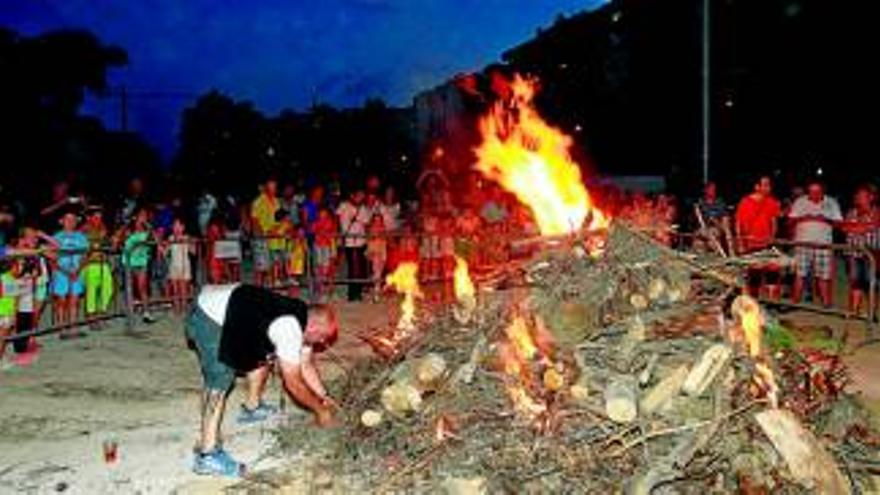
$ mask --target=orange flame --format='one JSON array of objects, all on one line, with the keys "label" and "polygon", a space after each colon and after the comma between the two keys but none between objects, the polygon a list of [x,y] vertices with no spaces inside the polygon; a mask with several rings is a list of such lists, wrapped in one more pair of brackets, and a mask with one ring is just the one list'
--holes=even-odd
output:
[{"label": "orange flame", "polygon": [[473,299],[475,295],[475,288],[469,274],[468,266],[465,260],[457,256],[455,258],[456,266],[454,272],[454,292],[457,300],[461,303],[470,303]]},{"label": "orange flame", "polygon": [[507,341],[502,343],[499,347],[499,354],[505,374],[509,377],[506,383],[506,390],[516,412],[526,419],[532,419],[546,411],[546,405],[533,398],[528,391],[530,367],[529,363],[539,356],[539,347],[533,339],[526,319],[518,315],[505,330]]},{"label": "orange flame", "polygon": [[415,298],[422,295],[418,282],[418,264],[413,262],[406,262],[399,265],[397,269],[386,277],[386,284],[394,287],[397,292],[405,295],[401,304],[401,315],[398,324],[398,328],[404,330],[411,330],[415,328]]},{"label": "orange flame", "polygon": [[519,201],[530,208],[542,235],[554,235],[579,231],[592,212],[591,229],[607,227],[607,219],[593,204],[589,194],[582,181],[580,166],[570,157],[571,138],[559,130],[548,125],[537,112],[532,103],[536,90],[536,80],[527,80],[517,74],[511,82],[512,102],[497,102],[487,115],[480,120],[480,128],[483,142],[476,150],[477,160],[475,167],[484,175],[515,195]]},{"label": "orange flame", "polygon": [[763,325],[761,311],[757,302],[751,298],[743,298],[739,314],[745,338],[748,348],[750,356],[754,358],[759,356],[761,352],[762,330]]},{"label": "orange flame", "polygon": [[764,319],[760,307],[756,300],[750,297],[741,296],[741,304],[738,311],[750,356],[755,360],[756,373],[754,378],[756,383],[766,392],[772,407],[778,407],[778,389],[772,369],[765,363],[759,360],[761,356]]}]

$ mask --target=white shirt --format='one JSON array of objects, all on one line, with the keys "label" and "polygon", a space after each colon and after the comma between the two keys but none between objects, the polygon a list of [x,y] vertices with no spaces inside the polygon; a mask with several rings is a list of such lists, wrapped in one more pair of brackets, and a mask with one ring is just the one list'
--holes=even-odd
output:
[{"label": "white shirt", "polygon": [[807,216],[820,216],[825,218],[827,222],[812,220],[806,220],[798,222],[795,229],[795,240],[803,242],[826,243],[832,242],[832,233],[833,229],[831,222],[842,221],[842,216],[838,201],[826,195],[821,202],[814,202],[805,195],[796,199],[792,205],[789,216],[794,219]]},{"label": "white shirt", "polygon": [[[297,319],[293,315],[276,318],[268,327],[268,337],[275,348],[275,354],[278,359],[290,364],[299,364],[301,360],[301,355],[304,349],[303,340],[303,330]],[[197,303],[207,316],[220,326],[224,324],[227,307],[232,293],[240,284],[228,284],[226,285],[206,285],[201,291],[197,299]]]},{"label": "white shirt", "polygon": [[337,215],[339,216],[341,232],[344,237],[344,245],[347,247],[361,247],[366,245],[366,227],[372,216],[372,209],[364,204],[357,206],[348,201],[344,201],[337,209]]},{"label": "white shirt", "polygon": [[401,207],[399,203],[395,203],[391,205],[383,203],[379,206],[379,210],[382,215],[384,221],[385,227],[388,232],[395,232],[399,226],[399,220]]}]

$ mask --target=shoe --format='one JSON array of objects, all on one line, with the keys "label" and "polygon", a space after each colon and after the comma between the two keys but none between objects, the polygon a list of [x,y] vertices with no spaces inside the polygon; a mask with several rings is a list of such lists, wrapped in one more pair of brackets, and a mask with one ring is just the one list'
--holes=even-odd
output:
[{"label": "shoe", "polygon": [[243,464],[238,462],[221,448],[216,448],[212,451],[207,453],[196,453],[193,468],[193,472],[199,475],[207,475],[220,476],[234,478],[240,478],[243,474],[246,468]]},{"label": "shoe", "polygon": [[246,406],[242,404],[241,409],[237,418],[237,423],[242,425],[247,424],[251,424],[264,421],[277,412],[277,408],[273,407],[261,402],[256,408],[252,409],[247,408]]},{"label": "shoe", "polygon": [[156,322],[157,321],[155,317],[148,313],[144,313],[142,320],[145,324],[152,324]]}]

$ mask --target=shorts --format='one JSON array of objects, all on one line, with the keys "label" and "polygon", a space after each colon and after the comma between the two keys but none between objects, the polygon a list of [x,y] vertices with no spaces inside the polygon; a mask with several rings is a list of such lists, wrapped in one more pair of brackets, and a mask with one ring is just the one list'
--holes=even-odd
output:
[{"label": "shorts", "polygon": [[193,344],[198,355],[204,386],[207,391],[226,393],[232,386],[235,379],[235,370],[219,360],[219,348],[222,331],[222,327],[209,317],[198,305],[194,304],[185,322],[185,336]]},{"label": "shorts", "polygon": [[848,272],[850,287],[854,290],[859,290],[864,292],[870,290],[870,284],[871,276],[869,259],[863,256],[853,256],[848,261]]},{"label": "shorts", "polygon": [[270,265],[270,257],[267,242],[262,239],[255,239],[252,245],[252,249],[254,268],[259,271],[265,271],[269,269]]},{"label": "shorts", "polygon": [[77,277],[75,280],[71,280],[71,276],[69,274],[58,271],[53,274],[52,283],[52,292],[54,296],[59,297],[75,296],[78,297],[82,295],[84,291],[84,285],[81,277]]},{"label": "shorts", "polygon": [[315,265],[318,267],[325,267],[330,265],[333,257],[333,248],[330,246],[315,246],[314,250],[315,260]]},{"label": "shorts", "polygon": [[826,281],[831,279],[832,265],[832,254],[830,250],[825,248],[798,246],[795,250],[796,274],[800,277],[805,277],[810,274],[821,280]]}]

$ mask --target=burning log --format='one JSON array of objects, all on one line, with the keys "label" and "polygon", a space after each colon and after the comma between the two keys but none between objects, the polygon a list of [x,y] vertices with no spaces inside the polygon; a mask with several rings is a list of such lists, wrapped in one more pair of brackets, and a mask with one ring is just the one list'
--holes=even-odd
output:
[{"label": "burning log", "polygon": [[636,381],[631,377],[627,376],[613,377],[607,384],[604,392],[605,402],[605,410],[608,417],[612,420],[618,423],[629,423],[635,420],[638,415],[637,388]]},{"label": "burning log", "polygon": [[755,414],[755,419],[767,437],[785,461],[790,471],[796,480],[808,488],[824,494],[846,494],[851,493],[849,484],[834,461],[833,457],[823,448],[816,437],[800,423],[796,417],[788,410],[772,409]]},{"label": "burning log", "polygon": [[731,358],[732,354],[732,349],[728,346],[724,344],[715,344],[705,351],[698,362],[691,370],[682,386],[682,391],[686,394],[692,396],[699,396],[703,394],[719,374]]}]

